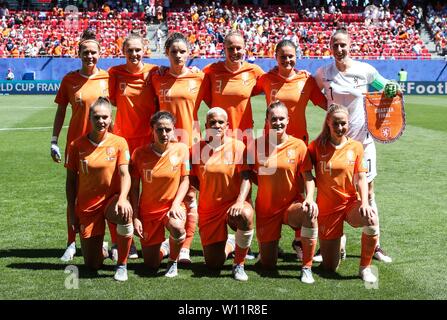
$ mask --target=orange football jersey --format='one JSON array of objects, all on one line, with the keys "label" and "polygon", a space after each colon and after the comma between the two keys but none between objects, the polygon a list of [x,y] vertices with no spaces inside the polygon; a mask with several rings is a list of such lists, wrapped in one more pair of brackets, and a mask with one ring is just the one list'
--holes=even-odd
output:
[{"label": "orange football jersey", "polygon": [[264,91],[266,100],[267,106],[274,101],[278,100],[284,103],[288,110],[289,116],[289,123],[287,129],[287,133],[295,137],[304,141],[307,146],[309,139],[307,129],[306,115],[305,110],[310,99],[314,105],[318,105],[325,109],[327,108],[327,102],[325,97],[319,88],[314,79],[307,71],[299,71],[294,77],[287,79],[278,74],[278,72],[273,70],[261,76],[254,91],[255,95],[256,94]]},{"label": "orange football jersey", "polygon": [[224,62],[219,62],[206,66],[203,70],[205,74],[205,101],[209,107],[221,107],[228,113],[229,129],[237,129],[244,130],[253,128],[253,119],[250,98],[257,81],[264,72],[259,66],[245,62],[238,71],[232,72],[227,69]]},{"label": "orange football jersey", "polygon": [[360,142],[348,138],[347,142],[342,145],[336,147],[328,141],[325,146],[321,145],[318,140],[313,140],[309,146],[309,153],[315,168],[317,193],[317,202],[320,215],[326,215],[342,209],[352,201],[358,199],[357,194],[356,187],[354,183],[354,175],[359,172],[367,172],[367,168],[363,162],[363,157],[364,153],[363,146]]},{"label": "orange football jersey", "polygon": [[140,178],[142,187],[139,204],[140,211],[140,215],[150,218],[156,218],[163,214],[169,210],[176,195],[180,182],[181,177],[189,174],[189,150],[186,144],[180,143],[171,143],[168,149],[160,156],[153,151],[150,145],[141,146],[134,151],[131,161],[131,176],[135,178]]},{"label": "orange football jersey", "polygon": [[[268,143],[268,137],[262,136],[255,140],[255,159],[253,169],[257,175],[258,187],[256,202],[256,216],[266,216],[273,215],[288,208],[291,203],[299,199],[302,181],[299,175],[303,172],[312,170],[312,164],[306,146],[303,141],[294,137],[289,135],[286,141],[274,148]],[[272,150],[267,149],[272,148]]]},{"label": "orange football jersey", "polygon": [[70,144],[65,166],[70,169],[78,173],[78,177],[76,203],[76,211],[84,214],[93,213],[105,204],[106,199],[110,198],[112,195],[120,192],[120,188],[118,167],[121,165],[128,165],[130,157],[127,144],[124,138],[108,133],[105,140],[98,144],[95,144],[85,135],[75,140]]},{"label": "orange football jersey", "polygon": [[204,77],[203,72],[190,72],[180,76],[175,76],[167,71],[162,76],[158,73],[153,73],[151,79],[151,84],[158,99],[159,109],[165,111],[171,112],[176,118],[175,128],[179,134],[179,140],[191,147],[193,143],[200,141],[200,127],[198,123],[197,115],[203,96],[202,82]]},{"label": "orange football jersey", "polygon": [[109,83],[110,100],[117,107],[117,111],[113,131],[116,134],[126,138],[138,138],[150,135],[150,119],[155,110],[155,99],[152,87],[149,85],[150,79],[150,73],[159,67],[149,64],[144,64],[142,72],[134,74],[128,72],[125,65],[114,66],[108,70],[110,76]]},{"label": "orange football jersey", "polygon": [[101,96],[108,97],[108,82],[109,76],[107,72],[103,70],[101,70],[95,75],[88,77],[81,75],[78,70],[69,73],[63,78],[54,102],[59,105],[66,106],[70,104],[72,108],[72,114],[68,129],[66,145],[69,146],[72,141],[84,135],[90,131],[91,127],[89,119],[89,107]]},{"label": "orange football jersey", "polygon": [[[226,136],[224,143],[219,147],[213,150],[205,141],[201,141],[198,145],[193,146],[192,175],[197,176],[200,184],[199,193],[199,204],[198,209],[199,215],[204,215],[211,214],[235,202],[240,192],[240,188],[242,181],[240,173],[246,168],[244,164],[244,156],[245,146],[243,142]],[[196,160],[196,152],[200,154],[199,160]]]}]

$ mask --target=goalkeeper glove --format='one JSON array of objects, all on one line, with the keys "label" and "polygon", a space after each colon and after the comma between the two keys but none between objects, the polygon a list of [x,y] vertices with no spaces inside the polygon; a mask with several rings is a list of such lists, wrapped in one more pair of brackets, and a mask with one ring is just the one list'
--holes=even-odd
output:
[{"label": "goalkeeper glove", "polygon": [[50,150],[51,156],[55,162],[61,162],[61,155],[60,150],[57,144],[57,142],[53,141],[52,140]]},{"label": "goalkeeper glove", "polygon": [[384,89],[384,93],[387,98],[394,98],[397,94],[399,90],[399,85],[397,82],[393,81],[389,81],[385,86]]}]

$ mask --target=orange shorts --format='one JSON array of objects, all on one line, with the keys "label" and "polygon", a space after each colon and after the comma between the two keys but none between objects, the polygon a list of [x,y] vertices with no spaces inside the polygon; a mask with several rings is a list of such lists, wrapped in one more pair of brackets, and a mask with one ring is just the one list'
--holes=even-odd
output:
[{"label": "orange shorts", "polygon": [[168,210],[161,214],[158,214],[154,217],[141,215],[140,219],[142,223],[143,231],[143,238],[140,239],[141,245],[144,247],[150,246],[162,243],[165,239],[165,228],[168,223],[169,219],[167,215]]},{"label": "orange shorts", "polygon": [[274,241],[279,240],[281,236],[282,225],[288,225],[288,217],[287,210],[282,210],[277,213],[273,215],[269,216],[262,216],[264,217],[256,216],[256,233],[258,242],[262,243]]},{"label": "orange shorts", "polygon": [[130,155],[132,155],[133,151],[137,148],[139,147],[150,143],[150,136],[144,136],[146,137],[132,138],[126,138],[126,139],[128,146]]},{"label": "orange shorts", "polygon": [[318,229],[319,239],[324,240],[332,240],[340,238],[343,234],[344,221],[347,221],[347,215],[354,207],[359,206],[360,201],[356,200],[356,201],[350,203],[344,208],[328,214],[322,215],[318,215]]},{"label": "orange shorts", "polygon": [[85,239],[96,236],[103,235],[105,234],[105,213],[108,207],[115,199],[115,195],[104,201],[105,205],[102,206],[98,209],[96,211],[85,214],[81,212],[75,212],[79,220],[79,233],[81,238]]},{"label": "orange shorts", "polygon": [[228,236],[228,231],[227,227],[228,221],[228,215],[227,211],[231,205],[229,205],[222,209],[211,214],[201,215],[199,210],[199,220],[198,222],[199,230],[202,246],[206,246],[215,243],[219,242],[226,241]]}]

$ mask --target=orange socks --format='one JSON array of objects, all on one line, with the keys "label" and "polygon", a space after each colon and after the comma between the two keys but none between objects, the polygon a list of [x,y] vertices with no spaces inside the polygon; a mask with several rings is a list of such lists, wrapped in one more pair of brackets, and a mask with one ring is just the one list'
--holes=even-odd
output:
[{"label": "orange socks", "polygon": [[114,244],[118,244],[117,235],[117,225],[113,223],[107,221],[109,229],[111,238],[111,243]]},{"label": "orange socks", "polygon": [[186,217],[186,222],[185,226],[186,234],[186,238],[181,247],[181,248],[185,248],[190,249],[194,236],[197,224],[197,209],[195,208],[191,210],[193,212],[189,212]]},{"label": "orange socks", "polygon": [[[117,265],[125,265],[127,264],[127,260],[132,242],[133,238],[131,235],[131,237],[127,237],[117,234],[116,235],[117,246],[118,252],[118,258]],[[116,230],[116,224],[115,226],[115,232]]]},{"label": "orange socks", "polygon": [[371,265],[372,260],[375,249],[378,242],[379,236],[377,235],[368,235],[364,233],[362,233],[361,242],[361,255],[360,266],[362,267],[366,267],[370,265]]},{"label": "orange socks", "polygon": [[312,261],[315,251],[317,243],[317,239],[313,239],[306,237],[301,237],[303,255],[302,264],[303,269],[304,267],[311,268],[312,266]]},{"label": "orange socks", "polygon": [[245,258],[248,252],[249,248],[250,247],[245,248],[241,248],[236,244],[235,252],[234,263],[232,264],[237,265],[244,264]]},{"label": "orange socks", "polygon": [[169,256],[169,260],[174,261],[176,261],[178,257],[180,250],[180,249],[182,246],[182,242],[175,241],[170,235],[169,240],[170,251]]}]

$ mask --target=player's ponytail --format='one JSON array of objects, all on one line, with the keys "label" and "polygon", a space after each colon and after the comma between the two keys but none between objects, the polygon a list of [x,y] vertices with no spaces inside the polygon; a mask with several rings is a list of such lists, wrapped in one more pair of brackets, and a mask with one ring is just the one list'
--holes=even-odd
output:
[{"label": "player's ponytail", "polygon": [[[103,106],[104,106],[110,111],[110,115],[112,115],[112,104],[108,97],[101,96],[90,106],[89,111],[89,118],[91,118],[94,108],[100,105]],[[108,129],[109,132],[113,132],[113,118]]]},{"label": "player's ponytail", "polygon": [[100,45],[98,41],[96,39],[96,34],[93,29],[85,29],[80,38],[78,50],[79,50],[79,54],[81,52],[83,45],[84,45],[88,42],[94,42],[98,47],[98,51],[100,51]]}]

